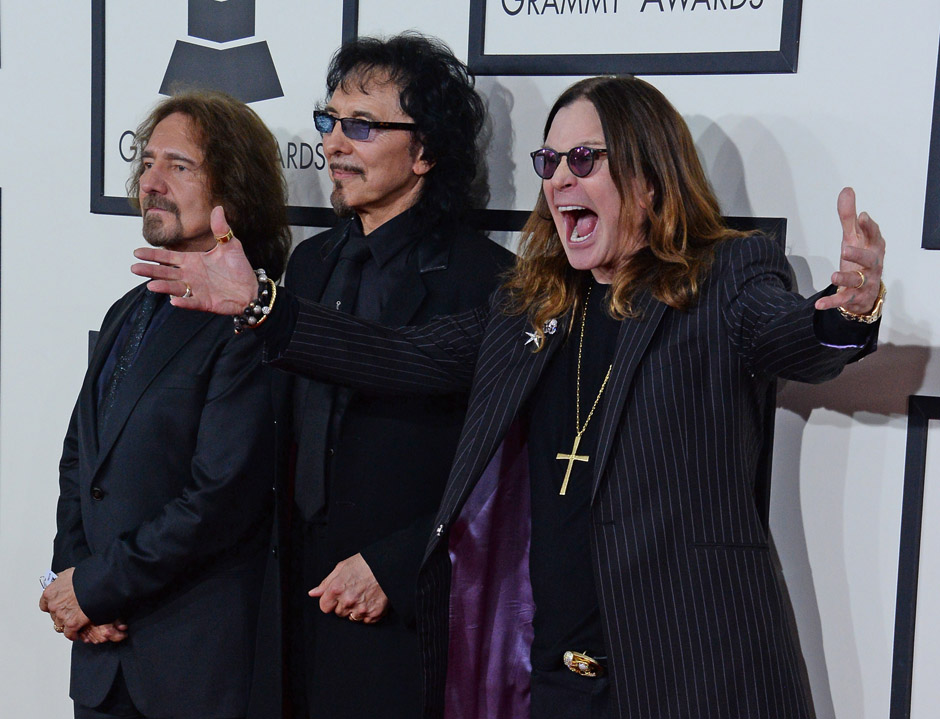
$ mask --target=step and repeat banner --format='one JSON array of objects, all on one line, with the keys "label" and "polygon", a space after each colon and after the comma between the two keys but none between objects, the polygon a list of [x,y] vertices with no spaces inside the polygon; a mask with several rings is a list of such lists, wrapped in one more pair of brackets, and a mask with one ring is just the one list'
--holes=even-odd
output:
[{"label": "step and repeat banner", "polygon": [[[283,0],[275,4],[248,0],[168,0],[162,5],[163,21],[141,34],[136,25],[149,6],[140,0],[94,0],[92,53],[91,212],[124,215],[136,214],[126,201],[125,184],[134,155],[134,129],[159,97],[181,86],[202,86],[229,92],[252,106],[276,135],[290,192],[290,221],[296,225],[324,227],[334,222],[328,201],[330,190],[325,158],[310,113],[323,98],[325,71],[332,53],[344,39],[356,37],[359,25],[358,0]],[[797,70],[800,0],[470,0],[464,11],[469,44],[468,65],[476,75],[584,75],[608,73],[791,73]],[[532,198],[521,197],[518,207],[500,207],[504,198],[495,192],[491,209],[479,215],[476,223],[484,230],[517,230],[524,224]],[[765,223],[758,218],[751,224],[766,229],[780,228],[779,218]],[[528,173],[528,166],[519,166],[515,173]]]},{"label": "step and repeat banner", "polygon": [[622,73],[646,74],[796,72],[801,0],[471,0],[469,68],[476,73],[536,75]]},{"label": "step and repeat banner", "polygon": [[282,165],[290,191],[290,221],[295,225],[327,226],[334,221],[329,206],[329,186],[321,144],[312,122],[312,111],[324,95],[325,70],[333,52],[345,37],[355,36],[355,25],[349,21],[355,2],[284,0],[276,3],[247,0],[166,0],[160,4],[161,22],[149,22],[144,32],[139,23],[152,9],[152,3],[136,0],[94,0],[92,7],[92,37],[91,212],[126,215],[137,213],[127,204],[125,186],[134,156],[134,130],[157,100],[180,86],[197,86],[225,91],[248,103],[260,115],[278,139]]}]

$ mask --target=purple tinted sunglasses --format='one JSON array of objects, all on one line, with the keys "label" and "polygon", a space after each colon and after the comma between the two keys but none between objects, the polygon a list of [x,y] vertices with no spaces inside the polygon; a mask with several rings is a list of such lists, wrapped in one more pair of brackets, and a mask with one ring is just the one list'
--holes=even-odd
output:
[{"label": "purple tinted sunglasses", "polygon": [[573,148],[566,152],[561,152],[548,148],[542,148],[530,153],[533,163],[534,170],[539,177],[546,180],[552,178],[561,161],[561,157],[567,157],[568,167],[572,174],[578,177],[585,177],[590,174],[593,169],[596,158],[607,153],[607,148],[591,148],[583,146]]}]

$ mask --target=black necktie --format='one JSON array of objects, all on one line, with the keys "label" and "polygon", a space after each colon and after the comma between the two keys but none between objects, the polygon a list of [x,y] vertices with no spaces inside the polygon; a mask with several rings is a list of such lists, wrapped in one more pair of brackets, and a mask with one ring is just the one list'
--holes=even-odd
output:
[{"label": "black necktie", "polygon": [[[331,431],[331,423],[344,406],[348,398],[344,393],[336,391],[333,386],[321,383],[301,383],[294,395],[295,409],[295,421],[303,428],[298,443],[294,486],[295,501],[304,520],[310,522],[326,504],[326,479],[324,473],[327,459],[324,454]],[[321,304],[348,313],[353,313],[356,305],[363,265],[371,253],[364,236],[353,236],[347,240],[321,298]]]},{"label": "black necktie", "polygon": [[160,296],[146,289],[142,299],[134,313],[126,340],[115,363],[113,371],[103,392],[98,415],[98,423],[99,427],[103,426],[108,413],[113,408],[119,385],[133,364],[135,360],[144,336],[152,318]]},{"label": "black necktie", "polygon": [[363,265],[370,255],[370,250],[365,237],[361,236],[354,236],[349,238],[344,246],[324,293],[322,303],[330,307],[350,314],[354,312],[361,278]]}]

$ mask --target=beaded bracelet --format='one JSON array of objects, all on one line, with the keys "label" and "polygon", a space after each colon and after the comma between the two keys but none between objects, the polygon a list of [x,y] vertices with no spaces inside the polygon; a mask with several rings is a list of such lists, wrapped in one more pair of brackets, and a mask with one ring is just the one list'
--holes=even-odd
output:
[{"label": "beaded bracelet", "polygon": [[265,270],[261,269],[255,269],[259,284],[258,297],[249,303],[241,315],[237,315],[233,317],[236,335],[244,330],[256,328],[266,320],[274,305],[276,298],[276,285],[273,280],[267,277]]}]

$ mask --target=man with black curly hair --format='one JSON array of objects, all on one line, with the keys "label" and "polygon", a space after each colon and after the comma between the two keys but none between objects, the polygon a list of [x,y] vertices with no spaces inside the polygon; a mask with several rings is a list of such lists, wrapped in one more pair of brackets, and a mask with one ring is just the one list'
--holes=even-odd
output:
[{"label": "man with black curly hair", "polygon": [[[296,450],[292,503],[283,491],[279,517],[282,541],[291,550],[279,553],[288,591],[286,638],[292,703],[297,716],[418,717],[422,675],[414,607],[417,572],[452,461],[465,409],[465,394],[418,400],[371,397],[312,380],[285,377],[288,421]],[[478,139],[486,112],[464,65],[438,40],[411,33],[386,39],[360,38],[341,47],[332,58],[327,77],[327,101],[314,113],[333,185],[331,202],[341,221],[338,226],[301,243],[291,257],[284,284],[292,294],[393,326],[424,322],[437,315],[462,311],[485,303],[513,255],[468,227],[467,212],[482,203]]]}]

